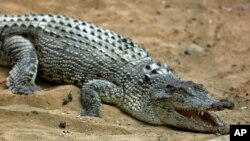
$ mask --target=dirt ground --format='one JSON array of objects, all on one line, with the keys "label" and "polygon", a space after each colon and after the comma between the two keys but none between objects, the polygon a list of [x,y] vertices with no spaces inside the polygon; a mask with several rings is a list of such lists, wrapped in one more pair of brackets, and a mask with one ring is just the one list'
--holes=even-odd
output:
[{"label": "dirt ground", "polygon": [[[192,80],[205,86],[216,99],[227,98],[231,100],[235,103],[235,109],[216,112],[227,124],[250,124],[250,26],[250,0],[208,0],[192,1],[174,0],[170,1],[164,0],[126,0],[122,1],[112,0],[45,0],[41,1],[37,0],[0,0],[0,13],[7,13],[18,14],[35,12],[54,13],[76,17],[102,26],[113,30],[124,35],[128,36],[141,45],[157,60],[166,63],[174,69],[176,73],[186,80]],[[103,118],[78,117],[77,115],[82,109],[79,99],[79,89],[71,85],[57,85],[38,80],[39,85],[47,89],[42,93],[26,96],[14,95],[5,87],[5,80],[8,74],[9,68],[0,67],[0,140],[14,141],[19,140],[27,141],[60,140],[104,140],[111,141],[120,140],[149,141],[157,140],[160,141],[177,141],[181,140],[190,141],[196,141],[212,139],[218,136],[213,134],[196,133],[183,131],[166,126],[152,126],[137,120],[126,114],[114,106],[103,104]],[[70,92],[73,96],[73,101],[62,107],[62,101]],[[67,125],[66,129],[61,129],[58,127],[59,123],[65,121]],[[187,49],[191,48],[195,45],[198,49],[187,53]]]}]

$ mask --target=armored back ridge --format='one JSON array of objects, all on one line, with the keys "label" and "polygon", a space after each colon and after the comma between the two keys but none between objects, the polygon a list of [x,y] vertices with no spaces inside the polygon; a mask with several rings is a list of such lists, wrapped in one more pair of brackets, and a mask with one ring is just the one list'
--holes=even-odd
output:
[{"label": "armored back ridge", "polygon": [[54,81],[58,83],[75,84],[81,89],[81,100],[84,107],[85,111],[80,114],[83,116],[101,116],[101,102],[111,103],[116,105],[134,117],[145,122],[156,125],[170,125],[186,129],[203,132],[227,134],[229,131],[229,127],[213,114],[208,111],[213,110],[219,110],[233,107],[233,103],[226,101],[218,101],[213,99],[203,87],[190,81],[183,81],[167,67],[155,62],[148,54],[145,50],[128,38],[98,26],[79,20],[73,18],[50,14],[30,14],[21,16],[3,15],[0,16],[0,65],[12,68],[7,79],[7,85],[14,94],[27,94],[34,93],[42,89],[35,84],[36,75],[49,81]]}]

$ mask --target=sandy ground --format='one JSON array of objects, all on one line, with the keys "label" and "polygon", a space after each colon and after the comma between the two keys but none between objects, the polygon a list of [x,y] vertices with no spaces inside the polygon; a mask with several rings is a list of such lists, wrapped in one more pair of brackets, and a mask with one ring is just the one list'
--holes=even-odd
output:
[{"label": "sandy ground", "polygon": [[[229,124],[250,124],[250,39],[250,0],[212,0],[190,1],[175,0],[171,1],[157,0],[126,0],[122,1],[110,0],[74,0],[70,1],[66,0],[45,0],[41,1],[35,0],[0,0],[0,13],[9,13],[18,14],[34,12],[55,13],[76,17],[105,27],[132,38],[135,41],[145,47],[148,52],[159,61],[165,62],[169,65],[185,80],[192,80],[198,83],[202,83],[212,94],[215,98],[227,98],[235,102],[236,107],[232,110],[227,110],[216,113]],[[190,141],[206,140],[216,138],[218,135],[211,134],[195,133],[182,131],[165,126],[152,126],[139,121],[124,113],[114,106],[107,105],[103,105],[103,118],[76,117],[82,109],[79,99],[79,89],[71,85],[57,85],[38,80],[38,84],[46,89],[43,93],[25,96],[14,95],[5,87],[5,80],[8,74],[9,69],[0,67],[0,140],[7,140],[12,141],[17,140],[30,141],[55,140],[126,140],[145,141],[160,140],[177,141],[181,140]],[[185,54],[185,50],[191,46],[199,46],[202,51],[197,53]],[[70,92],[73,96],[73,101],[62,107],[62,101]],[[60,129],[58,126],[61,121],[65,121],[67,125],[66,129]]]}]

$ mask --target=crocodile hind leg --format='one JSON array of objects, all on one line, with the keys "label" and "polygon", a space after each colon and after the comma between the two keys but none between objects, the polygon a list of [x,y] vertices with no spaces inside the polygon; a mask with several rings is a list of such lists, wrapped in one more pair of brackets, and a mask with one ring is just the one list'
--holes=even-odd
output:
[{"label": "crocodile hind leg", "polygon": [[112,83],[108,81],[102,80],[92,80],[83,85],[83,86],[81,90],[81,99],[82,103],[85,108],[85,112],[83,112],[82,111],[81,116],[89,116],[100,117],[101,113],[101,101],[105,102],[106,103],[114,104],[118,105],[122,96],[123,92],[122,91],[119,87]]},{"label": "crocodile hind leg", "polygon": [[38,66],[38,60],[37,55],[33,46],[33,45],[30,40],[27,39],[22,36],[16,36],[8,36],[4,38],[2,45],[2,49],[4,53],[8,56],[9,64],[11,64],[12,68],[7,79],[7,85],[12,92],[16,94],[27,94],[42,90],[41,89],[41,88],[35,85],[35,80],[37,72]]}]

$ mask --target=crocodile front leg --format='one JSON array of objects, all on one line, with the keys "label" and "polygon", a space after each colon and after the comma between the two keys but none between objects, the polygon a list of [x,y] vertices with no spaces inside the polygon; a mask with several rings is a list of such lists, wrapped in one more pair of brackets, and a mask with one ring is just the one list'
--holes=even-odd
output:
[{"label": "crocodile front leg", "polygon": [[101,113],[101,101],[105,102],[106,103],[114,104],[118,105],[120,101],[123,94],[123,91],[119,87],[112,83],[108,81],[102,80],[92,80],[83,85],[83,86],[81,90],[81,101],[85,110],[85,112],[82,112],[81,115],[84,116],[91,116],[100,117]]},{"label": "crocodile front leg", "polygon": [[37,55],[32,43],[27,39],[22,36],[18,36],[16,35],[14,36],[9,36],[5,37],[3,42],[2,47],[4,53],[7,54],[10,65],[11,64],[12,68],[7,79],[7,85],[12,92],[16,94],[27,94],[42,90],[37,86],[35,84],[35,80],[37,72],[38,64],[38,60]]}]

